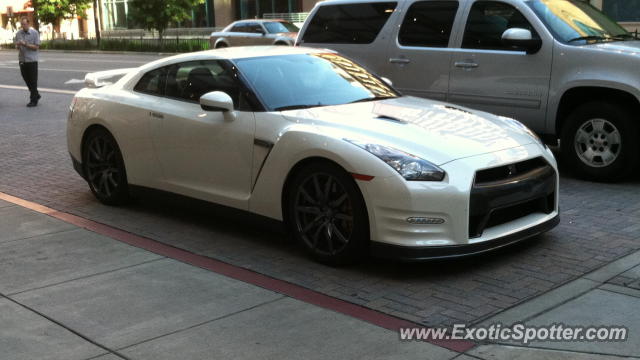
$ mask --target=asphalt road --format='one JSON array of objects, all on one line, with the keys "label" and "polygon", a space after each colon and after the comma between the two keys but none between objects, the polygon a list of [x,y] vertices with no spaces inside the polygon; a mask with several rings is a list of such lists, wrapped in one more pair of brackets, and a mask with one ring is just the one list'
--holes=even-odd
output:
[{"label": "asphalt road", "polygon": [[[77,91],[83,87],[83,80],[85,75],[91,72],[122,68],[136,67],[162,57],[157,55],[136,55],[75,53],[56,52],[41,52],[39,64],[39,87],[46,88]],[[17,51],[0,51],[0,85],[24,86],[25,85],[19,73],[18,56]]]},{"label": "asphalt road", "polygon": [[69,80],[80,79],[89,71],[135,66],[159,57],[151,55],[118,55],[63,53],[43,53],[40,73],[41,87],[68,91],[63,93],[45,92],[38,108],[26,108],[27,92],[10,86],[24,86],[17,69],[16,52],[0,52],[0,191],[112,226],[312,289],[325,294],[427,325],[446,325],[477,322],[601,267],[640,248],[640,183],[637,179],[617,184],[597,184],[572,178],[561,170],[560,204],[562,212],[562,223],[551,232],[515,247],[468,259],[412,264],[398,264],[386,261],[370,260],[353,267],[333,268],[312,262],[294,245],[280,229],[246,214],[217,207],[197,207],[165,197],[142,197],[126,207],[108,207],[97,202],[82,179],[73,171],[66,147],[65,127],[68,105],[73,95],[69,92],[80,88],[82,84],[68,84]]}]

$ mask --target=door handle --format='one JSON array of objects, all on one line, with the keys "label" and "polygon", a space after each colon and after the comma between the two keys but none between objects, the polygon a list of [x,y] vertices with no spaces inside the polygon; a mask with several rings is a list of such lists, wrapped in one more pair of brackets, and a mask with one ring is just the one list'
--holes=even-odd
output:
[{"label": "door handle", "polygon": [[454,65],[455,67],[467,69],[478,68],[479,66],[477,63],[468,61],[461,61],[459,62],[455,62]]},{"label": "door handle", "polygon": [[389,58],[389,62],[391,63],[402,64],[407,64],[411,62],[411,60],[406,58]]},{"label": "door handle", "polygon": [[162,119],[164,118],[164,115],[160,113],[152,112],[150,112],[150,115],[155,118]]}]

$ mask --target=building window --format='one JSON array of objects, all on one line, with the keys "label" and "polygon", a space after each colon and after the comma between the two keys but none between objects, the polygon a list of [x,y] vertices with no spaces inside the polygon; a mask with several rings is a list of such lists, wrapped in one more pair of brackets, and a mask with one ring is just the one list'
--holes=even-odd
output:
[{"label": "building window", "polygon": [[640,0],[603,0],[603,11],[609,16],[615,20],[619,22],[640,22]]},{"label": "building window", "polygon": [[127,28],[127,13],[128,7],[127,0],[104,0],[103,3],[104,14],[103,17],[104,28],[108,30],[121,28],[119,29]]}]

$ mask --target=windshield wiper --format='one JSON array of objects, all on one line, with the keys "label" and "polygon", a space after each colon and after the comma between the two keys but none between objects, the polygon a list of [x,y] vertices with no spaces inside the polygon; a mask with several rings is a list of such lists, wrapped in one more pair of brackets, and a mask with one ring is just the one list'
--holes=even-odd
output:
[{"label": "windshield wiper", "polygon": [[618,40],[631,39],[635,40],[637,39],[636,36],[635,36],[631,34],[620,34],[612,36],[613,38]]},{"label": "windshield wiper", "polygon": [[591,36],[586,36],[578,37],[568,40],[568,42],[580,41],[582,40],[587,41],[591,40],[602,41],[611,40],[611,38],[610,38],[602,36],[589,35]]},{"label": "windshield wiper", "polygon": [[299,104],[297,105],[289,105],[280,107],[273,109],[276,111],[284,111],[289,110],[302,109],[314,107],[323,106],[322,104]]}]

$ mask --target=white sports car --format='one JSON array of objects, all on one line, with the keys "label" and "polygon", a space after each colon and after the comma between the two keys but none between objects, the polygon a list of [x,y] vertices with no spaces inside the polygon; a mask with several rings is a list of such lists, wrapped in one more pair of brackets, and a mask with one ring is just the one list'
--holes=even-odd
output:
[{"label": "white sports car", "polygon": [[[173,56],[136,68],[88,74],[86,80],[89,86],[75,95],[68,119],[68,146],[76,170],[86,179],[94,195],[105,204],[123,204],[133,186],[157,189],[228,206],[284,221],[293,234],[317,260],[332,263],[346,263],[366,253],[409,260],[456,256],[479,253],[528,238],[548,230],[558,223],[558,174],[553,154],[531,131],[517,121],[440,102],[400,95],[388,83],[350,60],[328,50],[276,47],[239,47]],[[108,78],[123,76],[113,84]]]}]

